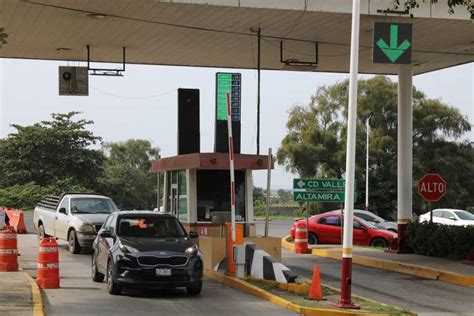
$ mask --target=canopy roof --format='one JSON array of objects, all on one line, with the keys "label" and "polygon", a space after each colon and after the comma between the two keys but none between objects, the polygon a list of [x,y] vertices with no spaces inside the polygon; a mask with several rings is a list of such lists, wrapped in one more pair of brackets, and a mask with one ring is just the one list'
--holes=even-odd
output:
[{"label": "canopy roof", "polygon": [[[241,68],[256,68],[257,42],[256,34],[250,28],[262,28],[262,69],[337,72],[349,72],[351,13],[351,0],[313,0],[309,1],[283,0],[175,0],[171,1],[145,0],[0,0],[0,25],[8,34],[8,44],[0,49],[0,57],[78,61],[87,61],[87,45],[91,46],[91,60],[96,61],[122,63],[122,47],[126,47],[126,63],[191,66]],[[392,15],[380,12],[391,7],[392,0],[363,0],[361,6],[360,58],[359,71],[365,73],[396,74],[397,66],[372,63],[372,31],[374,21],[399,22],[413,23],[413,72],[417,74],[474,61],[474,27],[465,8],[458,8],[454,15],[449,15],[445,0],[435,5],[421,2],[421,7],[414,12],[415,18],[404,15]],[[283,41],[283,59],[314,60],[314,42],[318,42],[318,67],[289,66],[281,62],[279,41]]]}]

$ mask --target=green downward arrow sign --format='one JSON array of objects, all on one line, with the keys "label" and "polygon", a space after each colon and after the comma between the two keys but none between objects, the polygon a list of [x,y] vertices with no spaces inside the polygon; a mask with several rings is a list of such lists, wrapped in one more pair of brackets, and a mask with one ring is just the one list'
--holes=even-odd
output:
[{"label": "green downward arrow sign", "polygon": [[395,62],[411,45],[408,40],[403,41],[399,46],[398,43],[398,31],[399,25],[390,25],[390,47],[383,39],[379,39],[376,43],[377,45],[392,62]]}]

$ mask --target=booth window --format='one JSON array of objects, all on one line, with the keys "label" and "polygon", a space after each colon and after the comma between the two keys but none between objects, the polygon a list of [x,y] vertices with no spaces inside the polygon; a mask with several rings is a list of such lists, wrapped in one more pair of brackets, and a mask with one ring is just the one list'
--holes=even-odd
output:
[{"label": "booth window", "polygon": [[[212,217],[213,212],[231,212],[230,187],[230,175],[228,170],[205,170],[199,169],[197,173],[197,220],[200,222],[210,222]],[[241,170],[235,170],[236,208],[236,221],[245,221],[245,171]]]},{"label": "booth window", "polygon": [[178,195],[179,199],[178,204],[178,219],[181,221],[187,221],[188,219],[187,204],[187,191],[186,172],[185,170],[181,170],[177,172],[178,182]]},{"label": "booth window", "polygon": [[167,184],[168,199],[167,212],[169,212],[176,216],[179,220],[184,221],[188,221],[187,204],[187,189],[186,170],[180,170],[178,171],[168,171],[168,179],[170,179]]}]

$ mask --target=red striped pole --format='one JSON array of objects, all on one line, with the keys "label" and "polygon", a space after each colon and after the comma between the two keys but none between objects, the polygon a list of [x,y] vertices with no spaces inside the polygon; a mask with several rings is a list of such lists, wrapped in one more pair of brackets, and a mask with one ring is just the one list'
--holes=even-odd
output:
[{"label": "red striped pole", "polygon": [[228,117],[227,115],[228,134],[229,152],[230,172],[231,186],[230,184],[231,192],[231,221],[232,229],[231,227],[232,239],[234,243],[236,241],[235,220],[235,186],[234,163],[234,155],[232,131],[231,108],[230,98],[230,94],[227,92],[227,111]]}]

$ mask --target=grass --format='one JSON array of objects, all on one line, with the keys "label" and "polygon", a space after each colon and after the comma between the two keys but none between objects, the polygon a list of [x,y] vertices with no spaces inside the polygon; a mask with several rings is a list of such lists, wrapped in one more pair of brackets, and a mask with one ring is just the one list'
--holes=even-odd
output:
[{"label": "grass", "polygon": [[[297,294],[278,288],[278,284],[260,280],[252,279],[245,279],[245,281],[270,293],[293,303],[302,306],[312,308],[319,308],[335,310],[341,310],[336,307],[329,305],[328,302],[337,302],[340,298],[340,292],[334,289],[328,287],[322,286],[323,295],[325,299],[324,301],[308,300],[303,297],[308,293],[301,294]],[[362,308],[356,312],[365,313],[373,313],[393,315],[411,315],[410,312],[391,306],[352,296],[352,302]]]}]

